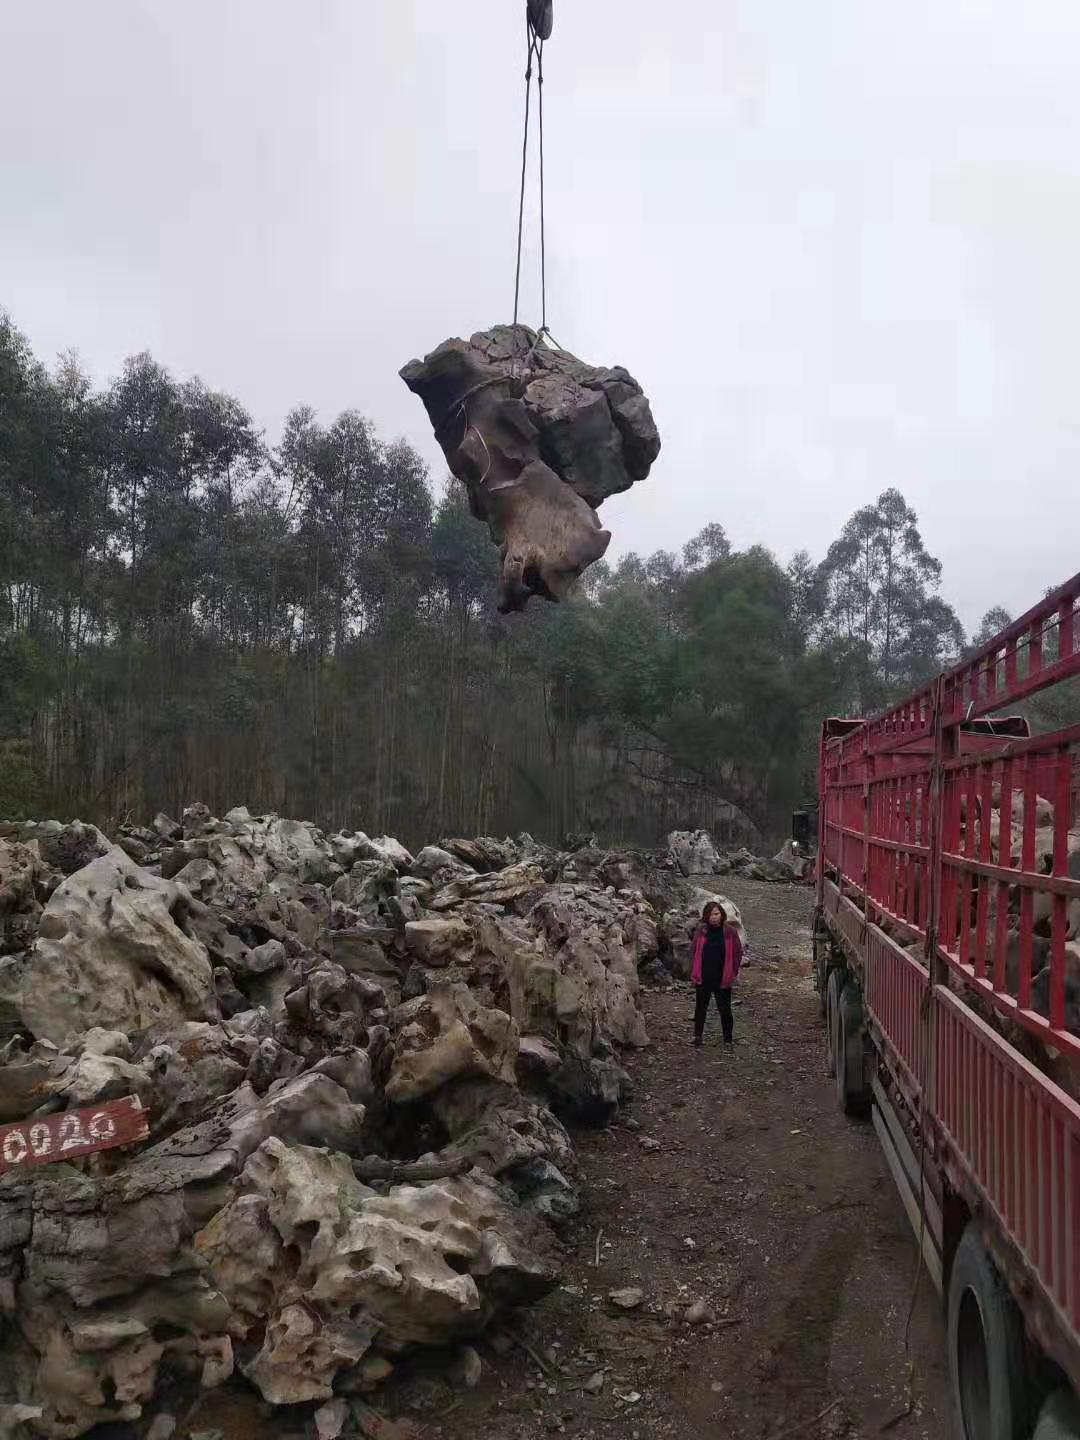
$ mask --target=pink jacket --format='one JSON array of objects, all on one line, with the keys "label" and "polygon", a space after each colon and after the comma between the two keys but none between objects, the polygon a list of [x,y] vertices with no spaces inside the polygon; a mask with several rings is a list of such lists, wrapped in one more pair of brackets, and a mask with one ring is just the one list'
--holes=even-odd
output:
[{"label": "pink jacket", "polygon": [[[725,989],[730,988],[739,974],[743,957],[743,947],[740,937],[731,925],[725,925],[725,961],[721,985]],[[700,985],[702,978],[702,961],[707,931],[705,925],[700,925],[693,939],[691,979],[695,985]]]}]

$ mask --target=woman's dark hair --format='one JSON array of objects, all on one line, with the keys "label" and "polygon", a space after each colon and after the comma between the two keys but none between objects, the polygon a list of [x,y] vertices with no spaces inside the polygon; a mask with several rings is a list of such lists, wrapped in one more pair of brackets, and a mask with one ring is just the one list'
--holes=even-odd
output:
[{"label": "woman's dark hair", "polygon": [[719,909],[721,913],[722,918],[726,923],[726,912],[721,904],[714,900],[710,900],[705,905],[702,912],[702,923],[708,924],[710,916],[713,910]]}]

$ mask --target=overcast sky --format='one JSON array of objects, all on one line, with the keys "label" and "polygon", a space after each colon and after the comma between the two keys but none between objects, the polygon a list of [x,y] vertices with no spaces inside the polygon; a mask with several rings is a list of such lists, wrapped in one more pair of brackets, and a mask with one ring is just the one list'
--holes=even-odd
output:
[{"label": "overcast sky", "polygon": [[[650,394],[664,449],[648,480],[603,507],[613,552],[677,547],[709,521],[720,520],[737,546],[764,541],[784,560],[801,545],[820,557],[851,511],[896,484],[918,511],[926,545],[945,562],[945,591],[970,627],[995,602],[1019,611],[1079,567],[1080,5],[1066,0],[559,0],[545,62],[549,323],[558,341],[591,362],[625,364]],[[327,418],[352,405],[423,451],[439,484],[446,470],[421,408],[396,375],[401,364],[444,339],[511,318],[524,59],[523,0],[40,0],[5,6],[0,83],[0,302],[46,360],[72,345],[102,383],[136,350],[239,396],[273,440],[290,405],[306,400]],[[539,322],[535,223],[525,260],[523,320]]]}]

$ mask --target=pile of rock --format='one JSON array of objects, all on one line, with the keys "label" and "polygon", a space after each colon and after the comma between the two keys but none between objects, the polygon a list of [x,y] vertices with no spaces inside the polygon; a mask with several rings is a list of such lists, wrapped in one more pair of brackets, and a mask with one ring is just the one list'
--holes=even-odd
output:
[{"label": "pile of rock", "polygon": [[794,883],[802,878],[803,864],[794,857],[788,845],[772,859],[757,856],[746,847],[730,850],[718,849],[708,831],[700,830],[676,831],[668,835],[667,844],[673,863],[681,875],[691,878],[732,875],[751,880],[778,883]]},{"label": "pile of rock", "polygon": [[372,1390],[413,1347],[466,1341],[506,1309],[531,1302],[558,1282],[556,1227],[578,1209],[569,1123],[608,1124],[628,1091],[618,1052],[648,1043],[638,1003],[639,971],[656,964],[667,933],[664,907],[686,902],[671,866],[641,854],[551,851],[533,842],[449,839],[413,855],[395,840],[234,810],[220,820],[201,805],[107,837],[92,826],[52,822],[0,825],[0,1123],[19,1122],[132,1094],[146,1107],[148,1143],[31,1169],[0,1157],[0,1421],[46,1437],[78,1437],[100,1422],[139,1420],[165,1374],[186,1374],[211,1387],[239,1372],[273,1405],[328,1399]]}]

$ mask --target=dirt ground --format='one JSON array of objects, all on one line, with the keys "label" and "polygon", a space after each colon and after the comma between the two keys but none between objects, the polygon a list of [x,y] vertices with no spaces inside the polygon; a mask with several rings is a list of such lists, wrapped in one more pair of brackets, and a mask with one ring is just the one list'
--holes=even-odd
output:
[{"label": "dirt ground", "polygon": [[[616,1434],[634,1440],[706,1440],[732,1433],[742,1440],[867,1440],[885,1433],[896,1440],[946,1440],[950,1434],[942,1320],[936,1295],[924,1275],[919,1285],[907,1353],[904,1338],[914,1272],[915,1243],[871,1126],[841,1117],[825,1067],[822,1026],[810,975],[810,893],[804,890],[732,880],[725,890],[743,911],[752,952],[736,991],[736,1045],[723,1048],[714,1011],[702,1050],[690,1047],[691,987],[643,996],[652,1045],[629,1061],[636,1094],[622,1122],[612,1130],[577,1136],[584,1211],[567,1233],[564,1285],[509,1332],[480,1347],[484,1371],[473,1390],[453,1386],[444,1359],[395,1385],[378,1402],[424,1440],[527,1440],[559,1433],[587,1440]],[[202,1406],[196,1429],[221,1424],[227,1440],[241,1433],[213,1403]],[[629,1286],[643,1292],[637,1308],[619,1311],[608,1295]],[[694,1325],[684,1314],[701,1301]]]}]

